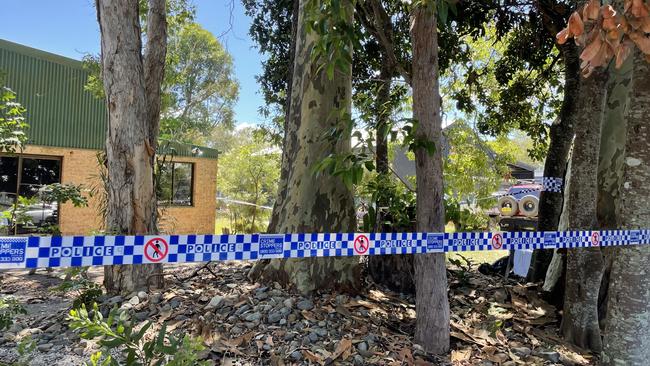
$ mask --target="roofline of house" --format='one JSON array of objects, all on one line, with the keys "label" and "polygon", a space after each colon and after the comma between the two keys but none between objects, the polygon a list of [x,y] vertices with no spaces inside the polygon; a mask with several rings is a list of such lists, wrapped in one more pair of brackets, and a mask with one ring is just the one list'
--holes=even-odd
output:
[{"label": "roofline of house", "polygon": [[65,66],[81,69],[83,69],[83,62],[79,60],[74,59],[56,54],[31,47],[21,44],[13,42],[0,38],[0,48],[4,48],[9,50],[29,56],[34,57],[61,64]]},{"label": "roofline of house", "polygon": [[534,171],[536,170],[535,166],[530,165],[526,163],[519,161],[518,161],[511,163],[507,163],[507,165],[509,165],[527,170],[535,172]]},{"label": "roofline of house", "polygon": [[[27,46],[0,38],[0,49],[4,49],[30,57],[56,63],[68,67],[84,71],[82,61],[70,58]],[[216,149],[203,146],[163,140],[161,138],[159,147],[162,147],[162,143],[169,142],[176,151],[176,156],[216,159],[221,152]],[[39,146],[45,146],[69,148],[81,148],[72,146],[63,146],[56,144],[30,143],[29,141],[26,145]],[[198,153],[193,153],[195,148],[198,149]]]}]

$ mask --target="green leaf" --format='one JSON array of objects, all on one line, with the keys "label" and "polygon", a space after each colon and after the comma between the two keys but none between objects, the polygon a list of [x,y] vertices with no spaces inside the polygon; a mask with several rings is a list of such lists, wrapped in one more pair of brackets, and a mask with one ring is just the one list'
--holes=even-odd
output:
[{"label": "green leaf", "polygon": [[126,343],[124,339],[120,338],[106,338],[99,341],[99,343],[103,346],[111,348],[115,348],[123,345]]},{"label": "green leaf", "polygon": [[152,326],[152,322],[148,321],[147,321],[133,338],[134,341],[139,342],[143,337],[148,329]]},{"label": "green leaf", "polygon": [[158,335],[156,343],[156,348],[160,349],[164,344],[165,337],[166,331],[166,327],[168,326],[164,322],[158,334]]}]

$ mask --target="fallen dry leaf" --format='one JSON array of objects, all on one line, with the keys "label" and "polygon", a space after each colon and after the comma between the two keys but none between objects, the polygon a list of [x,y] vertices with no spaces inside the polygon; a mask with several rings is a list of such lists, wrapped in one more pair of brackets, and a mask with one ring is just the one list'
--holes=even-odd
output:
[{"label": "fallen dry leaf", "polygon": [[461,350],[452,350],[450,358],[452,362],[460,362],[469,360],[471,357],[471,349],[465,349]]},{"label": "fallen dry leaf", "polygon": [[323,365],[324,363],[324,359],[308,350],[302,350],[302,353],[305,358],[310,361],[318,364]]},{"label": "fallen dry leaf", "polygon": [[312,322],[317,322],[317,320],[313,313],[309,311],[305,310],[302,310],[301,313],[304,318]]},{"label": "fallen dry leaf", "polygon": [[[332,356],[332,360],[337,360],[340,356],[343,361],[349,357],[349,354],[352,347],[352,341],[349,339],[345,338],[340,341],[339,342],[333,355]],[[348,353],[348,356],[345,356],[346,353]]]},{"label": "fallen dry leaf", "polygon": [[401,361],[405,362],[410,366],[411,366],[415,365],[415,361],[412,353],[410,349],[405,347],[400,350],[398,354]]}]

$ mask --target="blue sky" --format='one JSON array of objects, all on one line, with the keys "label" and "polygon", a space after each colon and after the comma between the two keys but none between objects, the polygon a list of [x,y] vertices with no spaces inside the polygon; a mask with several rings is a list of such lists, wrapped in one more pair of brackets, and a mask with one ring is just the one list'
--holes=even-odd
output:
[{"label": "blue sky", "polygon": [[[2,12],[0,12],[0,38],[79,60],[86,53],[99,53],[99,31],[94,6],[94,0],[22,0],[18,1],[2,1]],[[262,57],[258,52],[248,34],[250,20],[244,13],[240,0],[197,0],[192,0],[197,9],[197,22],[216,36],[222,36],[218,38],[234,58],[236,76],[240,83],[240,93],[239,100],[235,108],[237,124],[258,124],[263,120],[256,111],[263,103],[263,98],[259,93],[255,75],[260,74]],[[229,6],[234,6],[232,13]]]}]

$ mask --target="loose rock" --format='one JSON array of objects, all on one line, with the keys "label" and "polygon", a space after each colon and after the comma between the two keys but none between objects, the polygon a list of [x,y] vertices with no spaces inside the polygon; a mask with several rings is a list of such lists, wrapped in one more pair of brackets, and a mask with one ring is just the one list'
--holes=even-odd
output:
[{"label": "loose rock", "polygon": [[530,348],[524,347],[515,347],[511,349],[516,355],[525,357],[530,355],[532,352]]},{"label": "loose rock", "polygon": [[140,301],[146,301],[148,298],[149,297],[147,293],[143,291],[139,291],[141,292],[138,292],[137,297],[138,297]]},{"label": "loose rock", "polygon": [[295,351],[291,353],[291,358],[296,361],[298,361],[302,359],[302,353],[298,351]]},{"label": "loose rock", "polygon": [[219,295],[215,295],[205,307],[206,310],[209,310],[214,309],[219,307],[223,304],[224,298],[224,297]]},{"label": "loose rock", "polygon": [[37,346],[37,350],[41,352],[48,352],[51,348],[52,350],[53,345],[52,343],[46,343]]},{"label": "loose rock", "polygon": [[554,363],[559,363],[560,361],[560,355],[558,352],[552,351],[540,351],[542,352],[537,352],[536,355],[544,359]]},{"label": "loose rock", "polygon": [[311,310],[314,306],[313,302],[310,300],[303,300],[299,302],[296,305],[298,309],[303,310]]}]

